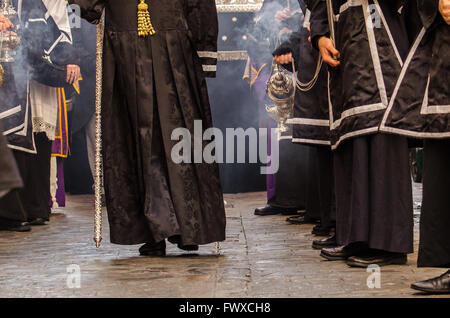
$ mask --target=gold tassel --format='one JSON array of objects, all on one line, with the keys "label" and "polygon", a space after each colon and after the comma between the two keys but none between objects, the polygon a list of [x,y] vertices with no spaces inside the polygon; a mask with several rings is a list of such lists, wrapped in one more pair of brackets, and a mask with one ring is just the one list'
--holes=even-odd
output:
[{"label": "gold tassel", "polygon": [[145,2],[145,0],[140,0],[140,4],[138,6],[138,36],[143,37],[145,37],[149,35],[151,36],[155,34],[156,34],[156,32],[152,25],[150,18],[150,15],[148,10],[148,6]]}]

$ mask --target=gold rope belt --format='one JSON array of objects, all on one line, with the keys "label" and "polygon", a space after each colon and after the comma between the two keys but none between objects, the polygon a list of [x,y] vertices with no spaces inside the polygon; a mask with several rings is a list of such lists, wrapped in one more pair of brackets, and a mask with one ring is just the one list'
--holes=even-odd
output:
[{"label": "gold rope belt", "polygon": [[148,4],[144,0],[140,0],[140,4],[138,4],[138,36],[143,37],[145,37],[149,35],[151,36],[155,34],[156,34],[156,32],[152,25],[148,8]]}]

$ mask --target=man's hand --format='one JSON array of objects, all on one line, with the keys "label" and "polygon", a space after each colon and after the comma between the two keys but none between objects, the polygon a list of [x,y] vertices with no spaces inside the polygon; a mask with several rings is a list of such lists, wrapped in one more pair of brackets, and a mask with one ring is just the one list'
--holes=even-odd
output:
[{"label": "man's hand", "polygon": [[339,59],[340,55],[339,51],[337,51],[332,40],[327,37],[323,36],[319,39],[318,43],[318,47],[321,54],[324,62],[333,67],[336,67],[340,65],[340,62],[336,59]]},{"label": "man's hand", "polygon": [[275,19],[277,23],[280,23],[286,20],[291,18],[290,11],[287,7],[286,9],[277,11],[275,15]]},{"label": "man's hand", "polygon": [[292,53],[288,53],[283,55],[275,56],[274,59],[277,64],[282,65],[292,63]]},{"label": "man's hand", "polygon": [[67,83],[72,84],[76,81],[81,77],[81,73],[80,68],[78,65],[67,65],[67,80],[66,78]]},{"label": "man's hand", "polygon": [[9,30],[7,29],[11,29],[15,27],[14,26],[9,19],[3,16],[0,16],[0,31],[5,32]]},{"label": "man's hand", "polygon": [[448,25],[450,25],[450,0],[439,0],[439,10],[443,18]]}]

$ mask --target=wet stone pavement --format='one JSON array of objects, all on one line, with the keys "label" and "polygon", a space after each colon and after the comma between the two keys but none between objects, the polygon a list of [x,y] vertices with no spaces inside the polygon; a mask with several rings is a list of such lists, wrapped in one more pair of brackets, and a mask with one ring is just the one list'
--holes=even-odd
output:
[{"label": "wet stone pavement", "polygon": [[[297,226],[287,224],[283,216],[258,217],[253,215],[254,208],[265,203],[265,193],[226,195],[228,228],[226,242],[201,247],[197,254],[184,253],[172,245],[168,245],[168,256],[164,258],[152,258],[140,257],[137,252],[138,246],[117,246],[109,243],[108,228],[104,228],[104,239],[100,248],[96,249],[93,242],[92,196],[68,196],[68,207],[55,210],[49,225],[34,228],[30,233],[0,232],[0,297],[421,297],[408,287],[412,282],[441,274],[443,269],[417,269],[416,264],[417,254],[411,255],[407,266],[388,266],[381,269],[381,289],[371,289],[367,287],[368,273],[363,269],[350,268],[344,262],[329,262],[322,259],[317,251],[310,249],[313,238],[311,234],[312,225]],[[420,203],[420,185],[415,185],[415,202]],[[418,213],[416,218],[416,251],[418,235]],[[78,268],[80,272],[79,281],[73,275]]]}]

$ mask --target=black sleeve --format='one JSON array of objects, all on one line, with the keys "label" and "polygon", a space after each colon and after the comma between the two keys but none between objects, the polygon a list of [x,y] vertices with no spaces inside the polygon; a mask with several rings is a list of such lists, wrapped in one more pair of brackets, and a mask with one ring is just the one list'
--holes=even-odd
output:
[{"label": "black sleeve", "polygon": [[328,18],[326,2],[325,0],[311,0],[313,1],[308,1],[310,5],[309,10],[310,8],[311,14],[311,42],[313,46],[317,49],[317,43],[320,37],[325,36],[329,36],[330,32],[328,22]]},{"label": "black sleeve", "polygon": [[217,69],[217,51],[218,29],[218,18],[216,5],[214,0],[187,0],[187,20],[189,28],[192,33],[197,52],[202,61],[203,69],[207,77],[215,77]]},{"label": "black sleeve", "polygon": [[50,55],[52,61],[57,65],[63,66],[68,65],[76,65],[80,66],[80,59],[75,48],[72,44],[66,42],[62,42],[57,45]]},{"label": "black sleeve", "polygon": [[[290,35],[289,39],[282,43],[275,50],[272,54],[275,56],[291,53],[292,53],[296,67],[298,67],[297,63],[300,56],[300,49],[301,45],[302,37],[304,37],[302,29],[298,31],[294,32]],[[290,64],[288,65],[284,65],[284,67],[290,71],[294,71],[292,69],[292,65]]]},{"label": "black sleeve", "polygon": [[272,54],[273,56],[277,56],[285,54],[292,53],[293,53],[295,56],[298,51],[300,47],[301,35],[301,31],[298,31],[291,33],[288,40],[287,40],[283,42],[274,50]]},{"label": "black sleeve", "polygon": [[[300,46],[303,36],[303,35],[302,31],[296,31],[298,32],[294,32],[290,35],[289,39],[280,44],[275,50],[272,54],[273,56],[286,54],[291,53],[295,63],[296,65],[300,56]],[[292,71],[292,65],[290,64],[288,65],[283,65],[290,71]],[[296,67],[298,66],[297,64]]]},{"label": "black sleeve", "polygon": [[[51,50],[50,57],[54,64],[61,66],[70,65],[80,65],[80,61],[77,53],[75,48],[72,44],[73,42],[73,38],[71,34],[64,30],[59,28],[51,15],[47,20],[47,27],[49,30],[49,32],[52,36],[46,41],[44,41],[45,45],[44,50]],[[63,10],[66,10],[65,6]]]}]

